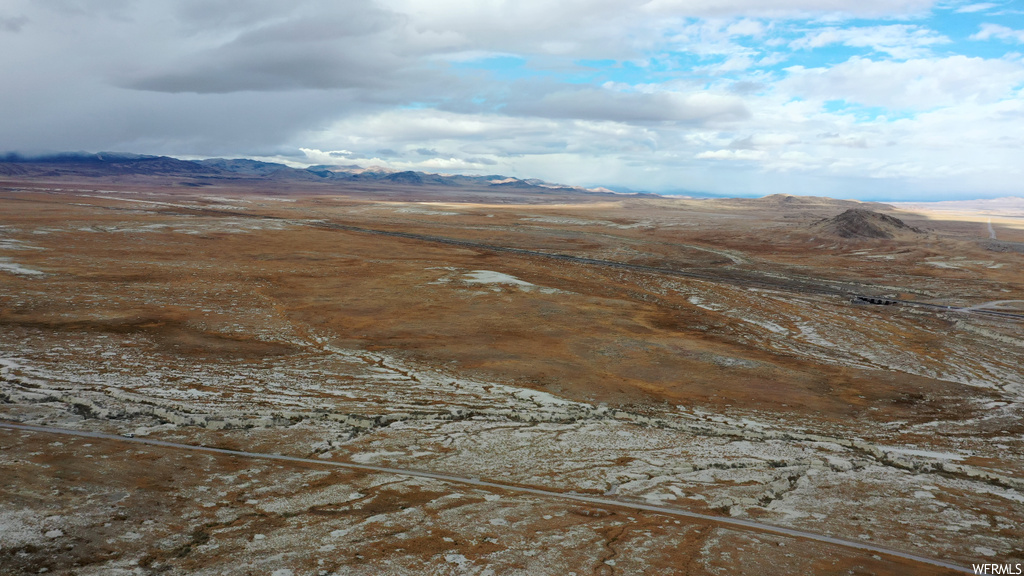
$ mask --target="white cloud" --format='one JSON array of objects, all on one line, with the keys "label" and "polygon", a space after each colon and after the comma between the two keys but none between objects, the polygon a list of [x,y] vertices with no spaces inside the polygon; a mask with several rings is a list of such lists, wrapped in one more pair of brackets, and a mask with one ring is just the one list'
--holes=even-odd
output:
[{"label": "white cloud", "polygon": [[468,159],[454,158],[432,158],[421,162],[405,163],[400,162],[396,164],[406,169],[411,169],[431,171],[435,171],[440,170],[444,171],[453,170],[461,171],[474,170],[485,170],[493,164],[477,162]]},{"label": "white cloud", "polygon": [[352,156],[352,152],[347,150],[321,151],[323,150],[300,147],[299,150],[303,153],[310,164],[318,164],[331,165],[336,164],[340,161],[344,161],[348,159]]},{"label": "white cloud", "polygon": [[793,49],[813,49],[835,44],[840,44],[852,47],[870,48],[878,52],[886,53],[896,58],[905,59],[927,54],[929,47],[939,44],[946,44],[951,42],[948,38],[926,28],[914,25],[888,25],[880,26],[849,28],[840,28],[832,27],[816,30],[790,43]]},{"label": "white cloud", "polygon": [[699,152],[694,158],[701,159],[728,160],[758,160],[768,157],[764,151],[754,150],[735,150],[719,149],[721,150]]},{"label": "white cloud", "polygon": [[[728,38],[761,38],[771,27],[762,19],[901,17],[926,13],[938,0],[659,0],[624,2],[620,0],[569,0],[553,3],[547,0],[481,0],[470,2],[459,0],[380,0],[379,5],[406,17],[409,30],[443,35],[455,39],[449,49],[454,51],[476,49],[486,45],[488,50],[526,55],[555,55],[595,58],[631,59],[644,57],[644,51],[656,50],[669,38],[681,39],[680,29],[698,19],[706,29],[700,41],[710,49],[717,45],[729,46]],[[693,31],[686,31],[687,51],[696,50]],[[711,38],[710,29],[718,29],[717,38]]]},{"label": "white cloud", "polygon": [[665,12],[700,17],[718,17],[734,15],[777,17],[812,14],[841,14],[862,17],[916,13],[929,9],[936,3],[932,0],[654,0],[644,5],[645,10],[656,12]]},{"label": "white cloud", "polygon": [[727,57],[725,61],[718,63],[695,67],[696,71],[705,73],[717,76],[747,70],[753,67],[756,63],[751,54],[736,54]]},{"label": "white cloud", "polygon": [[[419,110],[400,110],[349,118],[322,132],[309,133],[299,140],[323,150],[390,148],[403,154],[401,158],[359,160],[363,165],[382,164],[397,169],[447,170],[506,174],[576,184],[620,184],[651,190],[688,188],[722,193],[803,191],[856,197],[865,193],[864,180],[874,181],[869,188],[884,196],[886,182],[897,182],[902,193],[970,190],[983,180],[988,190],[1019,193],[1020,170],[1013,171],[1024,142],[1019,126],[1024,119],[1024,99],[1019,91],[988,104],[966,101],[897,121],[876,120],[861,122],[845,114],[823,112],[815,102],[789,100],[787,94],[775,93],[746,100],[752,117],[732,126],[681,128],[673,125],[543,118],[512,118],[498,114],[464,114]],[[414,151],[420,147],[450,152],[421,158]]]},{"label": "white cloud", "polygon": [[999,6],[997,4],[989,3],[974,3],[959,7],[954,11],[957,13],[971,13],[983,11]]},{"label": "white cloud", "polygon": [[787,69],[789,76],[777,84],[777,89],[791,95],[818,101],[838,100],[899,110],[925,110],[966,102],[990,102],[1010,97],[1017,86],[1024,81],[1024,66],[1020,62],[961,56],[942,58],[918,59],[903,62],[879,61],[856,57],[830,68],[810,68],[794,67]]},{"label": "white cloud", "polygon": [[726,29],[728,35],[735,36],[760,37],[766,33],[766,26],[758,20],[745,19],[729,24]]},{"label": "white cloud", "polygon": [[1024,43],[1024,30],[1016,30],[1002,25],[987,23],[981,25],[980,31],[969,38],[975,40],[987,40],[994,38],[1010,42]]}]

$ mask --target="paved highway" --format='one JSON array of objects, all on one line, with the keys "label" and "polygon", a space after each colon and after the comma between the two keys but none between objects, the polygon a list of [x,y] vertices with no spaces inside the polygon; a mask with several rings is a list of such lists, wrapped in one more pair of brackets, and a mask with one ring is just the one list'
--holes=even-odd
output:
[{"label": "paved highway", "polygon": [[102,433],[4,422],[0,422],[0,428],[40,433],[66,435],[220,454],[239,457],[290,462],[420,478],[428,478],[445,482],[493,489],[620,508],[626,508],[687,518],[734,528],[781,535],[799,539],[814,541],[903,559],[969,574],[975,573],[957,564],[907,553],[860,541],[855,541],[742,519],[706,515],[671,506],[655,505],[621,499],[593,496],[529,487],[421,470],[387,467],[298,457],[277,454],[249,452],[170,442],[146,438],[134,438]]}]

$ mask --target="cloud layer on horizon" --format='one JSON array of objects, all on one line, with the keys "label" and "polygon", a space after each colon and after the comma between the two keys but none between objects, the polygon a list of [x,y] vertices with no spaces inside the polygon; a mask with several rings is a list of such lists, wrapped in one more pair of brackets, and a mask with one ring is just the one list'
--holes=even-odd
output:
[{"label": "cloud layer on horizon", "polygon": [[11,0],[0,7],[0,72],[7,81],[0,100],[0,150],[114,150],[186,156],[244,156],[323,164],[323,158],[398,168],[538,177],[572,184],[625,186],[655,191],[698,190],[724,194],[808,193],[869,198],[909,198],[1021,194],[1024,137],[1024,17],[1011,2],[972,3],[954,0],[574,0],[553,5],[538,1],[314,0],[156,0]]}]

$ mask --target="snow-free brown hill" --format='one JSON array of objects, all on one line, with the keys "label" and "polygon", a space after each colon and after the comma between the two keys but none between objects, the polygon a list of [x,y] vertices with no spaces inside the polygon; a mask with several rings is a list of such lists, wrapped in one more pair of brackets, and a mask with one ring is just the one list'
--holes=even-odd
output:
[{"label": "snow-free brown hill", "polygon": [[892,207],[886,204],[875,202],[863,202],[855,200],[847,200],[816,196],[800,196],[785,194],[774,194],[758,198],[741,198],[725,199],[726,202],[748,206],[754,206],[775,211],[810,211],[849,208],[869,209],[878,210],[891,209]]},{"label": "snow-free brown hill", "polygon": [[710,199],[705,201],[709,207],[713,206],[730,210],[758,210],[766,216],[771,215],[778,218],[802,220],[805,224],[829,217],[848,209],[883,211],[887,212],[893,210],[892,206],[877,202],[866,202],[817,196],[801,196],[785,194],[775,194],[758,198],[732,198]]},{"label": "snow-free brown hill", "polygon": [[848,239],[889,239],[908,235],[923,234],[923,231],[907,224],[898,218],[877,212],[858,208],[853,208],[831,218],[824,219],[814,223],[812,227],[833,235]]}]

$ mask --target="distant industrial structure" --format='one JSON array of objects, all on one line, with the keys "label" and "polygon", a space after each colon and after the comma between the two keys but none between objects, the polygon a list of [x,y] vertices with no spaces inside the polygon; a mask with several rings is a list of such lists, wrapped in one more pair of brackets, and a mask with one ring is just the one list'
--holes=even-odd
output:
[{"label": "distant industrial structure", "polygon": [[900,304],[900,300],[894,300],[885,298],[862,296],[858,295],[853,297],[852,303],[857,304],[863,304],[882,305],[891,306]]}]

